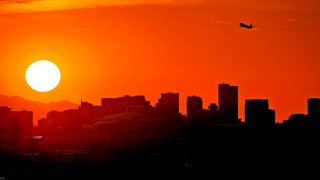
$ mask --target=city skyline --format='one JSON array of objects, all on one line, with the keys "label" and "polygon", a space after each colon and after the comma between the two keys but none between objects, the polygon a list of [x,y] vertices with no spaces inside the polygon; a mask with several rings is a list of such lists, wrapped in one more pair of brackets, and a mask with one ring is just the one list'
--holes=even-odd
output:
[{"label": "city skyline", "polygon": [[[250,124],[273,125],[277,123],[284,123],[293,118],[304,119],[310,117],[311,120],[315,122],[320,118],[320,98],[310,97],[307,100],[307,105],[308,109],[307,113],[293,112],[286,118],[276,122],[276,109],[269,109],[269,99],[245,99],[244,115],[242,119],[238,112],[239,108],[238,95],[238,86],[223,83],[218,85],[218,102],[210,102],[210,106],[204,106],[202,97],[196,95],[188,96],[185,100],[186,104],[187,104],[185,113],[182,112],[181,105],[180,94],[171,92],[162,93],[155,105],[150,104],[150,101],[147,101],[144,95],[126,95],[119,97],[100,98],[101,102],[100,105],[94,105],[86,101],[82,100],[77,109],[63,109],[59,112],[65,112],[79,110],[84,107],[90,109],[94,108],[99,109],[93,114],[101,114],[97,116],[100,117],[110,114],[114,114],[128,112],[151,112],[156,110],[169,117],[173,116],[182,115],[192,119],[212,119],[209,121],[221,124],[237,124],[241,123]],[[50,117],[52,113],[58,112],[57,109],[52,109],[46,112],[46,117],[42,116],[33,117],[33,126],[38,125],[38,121],[43,120]],[[0,106],[6,111],[11,110],[11,106]],[[21,112],[27,111],[33,113],[33,111],[27,108],[21,108]],[[115,110],[114,107],[118,107]]]},{"label": "city skyline", "polygon": [[[239,100],[238,107],[239,105],[238,112],[239,110],[238,115],[240,119],[244,119],[245,111],[245,101],[249,99],[244,99],[243,101]],[[36,100],[34,102],[46,104],[49,104],[58,102],[67,102],[76,105],[80,105],[76,102],[70,101],[66,99],[61,99],[63,100],[58,100],[46,102],[44,102]],[[181,101],[179,104],[180,109],[179,107],[181,113],[183,114],[187,114],[187,101]],[[302,104],[304,110],[297,111],[296,113],[306,114],[308,111],[308,107],[306,104]],[[288,112],[288,116],[282,116],[285,118],[281,119],[277,118],[277,115],[276,118],[276,122],[280,123],[291,115],[295,112]],[[213,104],[212,100],[203,99],[203,98],[199,96],[202,100],[202,101],[207,102],[203,105],[205,106],[209,106],[212,102]],[[27,101],[33,101],[29,99],[25,99],[25,98],[18,95],[15,95],[10,97],[8,96],[5,97],[8,98],[16,97],[24,99]],[[95,105],[99,105],[100,98],[97,99],[92,102],[90,101],[91,103]],[[197,94],[186,94],[185,96],[186,100],[189,96],[198,96]],[[17,106],[20,108],[13,108],[16,110],[23,110],[24,108],[19,105]],[[125,95],[121,95],[123,96],[129,95],[130,96],[138,96],[142,94],[133,95],[135,94],[125,94]],[[216,99],[215,103],[218,103],[218,96],[213,96],[214,98],[212,99]],[[266,99],[268,98],[255,97],[253,98],[250,99]],[[156,101],[152,102],[150,101],[151,105],[155,106],[157,102]],[[7,105],[0,101],[0,106],[5,106]],[[273,107],[277,106],[277,105],[271,102],[271,107]],[[308,98],[304,99],[305,101],[309,99],[310,98],[317,98],[315,97],[306,97]],[[80,98],[79,100],[82,101],[82,100],[87,101],[87,99]],[[301,106],[301,104],[298,105]]]},{"label": "city skyline", "polygon": [[[277,1],[246,1],[230,0],[230,3],[220,3],[204,1],[197,1],[193,4],[181,2],[173,5],[169,2],[145,4],[142,0],[133,5],[126,1],[120,6],[111,6],[105,1],[95,0],[96,6],[88,8],[88,1],[80,1],[85,4],[80,6],[78,1],[58,1],[63,4],[50,4],[46,0],[17,2],[13,0],[0,3],[0,24],[1,28],[0,61],[0,94],[11,96],[18,95],[27,99],[45,102],[64,100],[78,102],[82,98],[95,104],[99,104],[99,98],[105,96],[117,97],[126,94],[143,94],[154,104],[161,92],[180,92],[181,97],[197,94],[203,98],[203,103],[206,107],[212,101],[217,101],[215,83],[226,82],[239,85],[239,107],[244,107],[244,100],[258,98],[269,99],[271,108],[277,109],[276,120],[286,119],[292,112],[307,113],[307,107],[303,102],[309,97],[319,97],[320,87],[317,82],[320,75],[318,70],[319,64],[319,17],[319,1],[309,0],[301,2],[285,0]],[[33,62],[44,58],[55,63],[61,69],[61,81],[57,88],[47,93],[36,92],[27,85],[24,78],[27,67]],[[253,29],[242,29],[238,23],[253,24]],[[94,93],[90,88],[95,86]],[[66,8],[63,3],[68,3]]]},{"label": "city skyline", "polygon": [[0,0],[0,179],[113,179],[127,176],[173,178],[207,177],[214,179],[236,175],[240,178],[264,176],[279,177],[279,173],[309,175],[320,167],[320,147],[317,143],[320,135],[320,17],[320,0],[135,0]]}]

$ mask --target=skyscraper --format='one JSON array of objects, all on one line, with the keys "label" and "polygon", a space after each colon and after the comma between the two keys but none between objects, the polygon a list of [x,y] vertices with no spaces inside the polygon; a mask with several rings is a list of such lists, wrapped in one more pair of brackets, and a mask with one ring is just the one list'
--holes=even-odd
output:
[{"label": "skyscraper", "polygon": [[33,112],[24,110],[22,111],[11,111],[11,108],[6,107],[4,106],[0,106],[0,130],[13,130],[18,131],[24,133],[30,133],[32,129],[33,125]]},{"label": "skyscraper", "polygon": [[164,116],[173,117],[175,117],[179,115],[179,93],[161,93],[161,97],[160,98],[156,104],[156,108],[157,112]]},{"label": "skyscraper", "polygon": [[236,86],[231,86],[228,84],[219,84],[219,89],[218,87],[219,95],[219,111],[220,117],[225,123],[229,124],[238,123],[240,122],[238,118],[238,87]]},{"label": "skyscraper", "polygon": [[32,132],[33,122],[33,112],[31,111],[24,110],[22,111],[12,111],[11,113],[11,117],[13,122],[13,129],[14,127],[16,131],[17,129],[20,133],[29,134]]},{"label": "skyscraper", "polygon": [[311,121],[315,122],[319,121],[320,123],[320,99],[318,98],[309,98],[308,101],[308,116]]},{"label": "skyscraper", "polygon": [[201,118],[202,110],[202,105],[203,105],[201,97],[195,96],[188,96],[187,99],[187,117],[193,119],[197,119]]},{"label": "skyscraper", "polygon": [[0,130],[4,129],[8,129],[11,128],[11,109],[7,107],[3,106],[0,106]]},{"label": "skyscraper", "polygon": [[257,99],[253,99],[251,100],[246,100],[245,103],[245,122],[246,124],[261,125],[274,125],[275,123],[275,111],[270,109],[269,108],[268,100]]}]

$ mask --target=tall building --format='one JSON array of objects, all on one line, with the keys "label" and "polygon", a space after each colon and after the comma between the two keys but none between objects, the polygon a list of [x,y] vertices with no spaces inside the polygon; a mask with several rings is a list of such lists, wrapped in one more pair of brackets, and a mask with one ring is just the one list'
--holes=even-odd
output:
[{"label": "tall building", "polygon": [[320,122],[320,99],[318,98],[309,98],[308,101],[308,116],[311,121],[316,122]]},{"label": "tall building", "polygon": [[49,127],[48,123],[48,119],[46,118],[42,118],[38,120],[38,127],[39,131],[43,133],[43,132],[47,132]]},{"label": "tall building", "polygon": [[0,106],[0,129],[10,129],[12,124],[11,123],[11,109],[7,107],[3,106]]},{"label": "tall building", "polygon": [[[63,112],[53,111],[51,111],[47,113],[47,117],[46,120],[47,118],[46,122],[48,127],[52,132],[52,130],[56,130],[63,127],[64,122],[65,124],[65,120],[66,120]],[[44,119],[42,119],[43,121],[44,123]]]},{"label": "tall building", "polygon": [[104,112],[106,113],[101,113],[106,115],[110,114],[114,114],[116,113],[116,109],[115,105],[117,101],[116,100],[118,99],[114,98],[101,98],[101,102],[102,110],[106,111]]},{"label": "tall building", "polygon": [[161,96],[156,104],[156,111],[160,114],[164,116],[173,117],[175,117],[179,115],[179,93],[162,93]]},{"label": "tall building", "polygon": [[203,106],[202,108],[203,105],[202,98],[197,96],[188,96],[187,99],[187,117],[191,118],[192,119],[197,119],[201,118],[203,109],[202,110]]},{"label": "tall building", "polygon": [[78,106],[78,110],[80,115],[80,121],[83,123],[90,123],[95,117],[95,108],[91,103],[85,102],[81,100],[81,103],[79,107]]},{"label": "tall building", "polygon": [[238,118],[238,87],[236,86],[231,86],[228,84],[219,84],[218,92],[219,94],[219,111],[220,117],[224,122],[225,123],[229,124],[240,123],[239,119]]},{"label": "tall building", "polygon": [[115,98],[102,98],[101,101],[102,106],[107,112],[108,110],[108,114],[124,113],[129,112],[147,112],[151,111],[152,108],[149,101],[146,101],[144,96],[138,95],[140,96],[130,96],[126,95],[126,96]]},{"label": "tall building", "polygon": [[18,130],[22,133],[30,134],[32,130],[33,126],[33,112],[31,111],[24,110],[22,111],[12,111],[11,113],[11,117],[13,122],[13,128],[17,128],[15,129]]},{"label": "tall building", "polygon": [[80,114],[78,109],[68,109],[63,111],[63,116],[64,120],[62,125],[64,129],[70,132],[76,132],[80,130],[82,126],[82,122],[80,120]]},{"label": "tall building", "polygon": [[268,100],[257,99],[253,99],[251,100],[246,100],[245,103],[245,122],[246,124],[259,125],[274,125],[275,123],[275,111],[270,109],[269,108]]},{"label": "tall building", "polygon": [[7,107],[0,107],[0,129],[3,130],[13,130],[20,133],[31,133],[33,126],[33,112],[24,110],[22,111],[11,111],[11,109]]}]

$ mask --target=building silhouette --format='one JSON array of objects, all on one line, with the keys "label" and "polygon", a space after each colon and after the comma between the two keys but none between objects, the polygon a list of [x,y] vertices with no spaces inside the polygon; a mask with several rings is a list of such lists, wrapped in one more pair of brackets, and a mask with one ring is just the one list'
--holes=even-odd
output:
[{"label": "building silhouette", "polygon": [[218,108],[217,104],[214,103],[210,103],[210,105],[208,107],[209,110],[213,112],[218,112]]},{"label": "building silhouette", "polygon": [[1,106],[0,109],[0,120],[1,118],[0,125],[0,129],[7,129],[11,128],[11,109],[7,107],[3,106]]},{"label": "building silhouette", "polygon": [[246,100],[245,103],[245,122],[246,124],[255,125],[274,125],[275,123],[275,111],[270,109],[269,110],[269,105],[268,100],[257,99],[254,99],[250,100]]},{"label": "building silhouette", "polygon": [[218,96],[219,102],[219,115],[220,117],[224,122],[225,123],[229,124],[240,123],[240,121],[238,118],[238,87],[236,86],[231,86],[228,84],[219,84],[218,88],[219,98]]},{"label": "building silhouette", "polygon": [[126,95],[126,96],[115,98],[102,98],[101,101],[102,108],[108,112],[105,114],[113,114],[129,112],[148,112],[152,110],[152,106],[150,105],[150,101],[146,101],[144,96],[140,95],[138,96],[132,96]]},{"label": "building silhouette", "polygon": [[12,111],[11,108],[3,106],[1,106],[0,109],[0,130],[6,130],[13,131],[25,134],[30,134],[32,130],[33,126],[33,113],[34,112],[25,110],[19,111]]},{"label": "building silhouette", "polygon": [[173,93],[167,92],[169,93],[161,93],[161,96],[156,104],[156,112],[162,116],[172,117],[176,117],[179,116],[179,93]]},{"label": "building silhouette", "polygon": [[202,98],[197,96],[188,96],[187,99],[187,117],[191,119],[198,119],[202,118],[203,110],[203,105]]},{"label": "building silhouette", "polygon": [[42,118],[38,120],[38,131],[43,134],[48,132],[49,124],[47,118]]},{"label": "building silhouette", "polygon": [[39,130],[42,132],[53,133],[61,132],[66,133],[72,133],[79,132],[83,129],[82,127],[86,126],[90,127],[93,123],[94,119],[114,114],[127,113],[134,112],[145,113],[149,113],[153,111],[153,109],[149,101],[146,101],[144,96],[130,96],[126,95],[126,96],[115,98],[101,98],[101,106],[95,106],[92,104],[81,100],[80,106],[76,109],[70,109],[59,112],[57,111],[52,111],[47,113],[47,117],[39,120],[38,121]]},{"label": "building silhouette", "polygon": [[20,111],[12,111],[11,114],[11,118],[13,122],[13,126],[12,128],[24,134],[31,134],[33,126],[33,112],[31,111],[24,110]]},{"label": "building silhouette", "polygon": [[65,110],[63,111],[64,115],[64,119],[63,124],[64,130],[65,130],[71,133],[78,132],[80,131],[82,126],[82,122],[80,121],[81,117],[78,109],[68,109],[70,110]]},{"label": "building silhouette", "polygon": [[312,124],[309,120],[308,115],[302,114],[291,114],[289,118],[288,119],[288,120],[283,121],[283,125],[293,127],[304,127],[308,126]]},{"label": "building silhouette", "polygon": [[308,101],[308,117],[311,121],[315,123],[320,122],[320,99],[318,98],[309,98]]},{"label": "building silhouette", "polygon": [[[64,113],[65,112],[51,111],[47,113],[47,124],[48,128],[47,126],[46,128],[51,131],[55,131],[62,128],[65,124],[64,125],[65,121],[65,118],[66,120]],[[39,125],[40,127],[40,123],[38,123]]]},{"label": "building silhouette", "polygon": [[93,104],[83,101],[81,101],[81,103],[79,107],[78,106],[78,110],[80,115],[80,120],[82,124],[90,124],[91,122],[98,114],[96,111],[97,111],[99,106],[94,106]]}]

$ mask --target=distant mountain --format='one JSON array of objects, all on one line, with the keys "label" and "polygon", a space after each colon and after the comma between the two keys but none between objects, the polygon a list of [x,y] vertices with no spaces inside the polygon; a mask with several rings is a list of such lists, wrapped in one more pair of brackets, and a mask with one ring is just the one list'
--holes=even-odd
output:
[{"label": "distant mountain", "polygon": [[46,117],[47,112],[54,110],[62,111],[63,110],[69,109],[73,109],[78,107],[78,105],[65,100],[64,101],[60,101],[48,103],[45,103],[37,101],[33,101],[17,96],[13,96],[11,97],[3,95],[0,95],[0,106],[6,106],[12,109],[13,110],[17,110],[17,111],[25,109],[25,110],[29,110],[34,112],[34,124],[37,124],[37,120],[41,118]]}]

